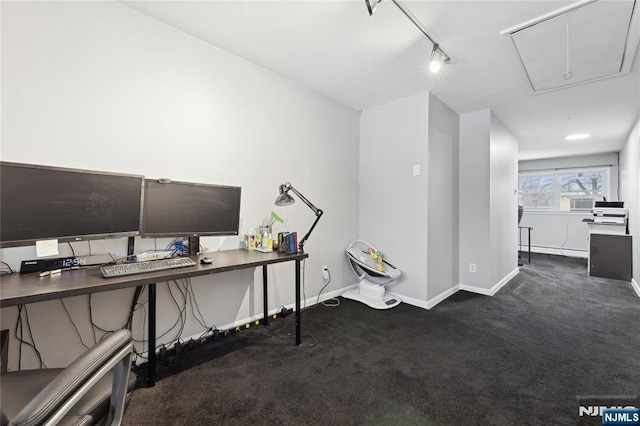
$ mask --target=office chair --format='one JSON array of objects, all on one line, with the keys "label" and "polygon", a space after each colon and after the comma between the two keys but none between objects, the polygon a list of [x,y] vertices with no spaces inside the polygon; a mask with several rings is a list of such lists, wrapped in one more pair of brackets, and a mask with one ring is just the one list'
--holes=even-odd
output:
[{"label": "office chair", "polygon": [[93,425],[97,424],[120,425],[130,394],[135,387],[135,374],[130,374],[133,349],[131,332],[127,330],[118,330],[108,335],[65,368],[14,371],[0,375],[1,397],[2,425]]}]

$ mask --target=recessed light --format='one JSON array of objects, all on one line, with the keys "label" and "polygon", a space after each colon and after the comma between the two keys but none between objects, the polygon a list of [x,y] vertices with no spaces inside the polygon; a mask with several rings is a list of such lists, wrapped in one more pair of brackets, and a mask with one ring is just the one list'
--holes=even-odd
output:
[{"label": "recessed light", "polygon": [[585,139],[590,137],[590,134],[584,133],[580,133],[582,134],[572,134],[565,137],[566,140],[571,141],[580,140]]}]

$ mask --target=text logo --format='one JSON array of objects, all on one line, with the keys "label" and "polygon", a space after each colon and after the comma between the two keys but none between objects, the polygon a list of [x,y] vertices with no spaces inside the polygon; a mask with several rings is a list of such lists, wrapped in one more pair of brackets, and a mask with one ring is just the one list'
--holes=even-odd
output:
[{"label": "text logo", "polygon": [[623,408],[608,408],[602,411],[602,426],[640,426],[640,409],[633,407],[627,407]]},{"label": "text logo", "polygon": [[582,406],[582,404],[579,408],[579,416],[602,416],[606,410],[638,410],[635,406],[628,406],[624,407],[620,406]]}]

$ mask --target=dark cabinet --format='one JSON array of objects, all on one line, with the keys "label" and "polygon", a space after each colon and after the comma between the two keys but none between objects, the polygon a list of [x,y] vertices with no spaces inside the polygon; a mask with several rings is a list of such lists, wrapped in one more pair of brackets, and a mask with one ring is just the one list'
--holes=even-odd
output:
[{"label": "dark cabinet", "polygon": [[618,235],[590,233],[590,242],[589,275],[594,276],[629,281],[632,279],[632,235]]}]

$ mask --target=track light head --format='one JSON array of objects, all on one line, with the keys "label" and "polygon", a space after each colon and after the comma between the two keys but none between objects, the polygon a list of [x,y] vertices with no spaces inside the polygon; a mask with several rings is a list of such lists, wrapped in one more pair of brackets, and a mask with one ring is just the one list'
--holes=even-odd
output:
[{"label": "track light head", "polygon": [[430,69],[433,73],[437,73],[441,69],[442,65],[451,64],[451,59],[442,51],[437,43],[435,43],[432,50],[430,60]]},{"label": "track light head", "polygon": [[377,7],[383,0],[365,0],[370,17],[371,16],[374,14]]},{"label": "track light head", "polygon": [[[451,63],[451,59],[428,34],[422,24],[420,24],[413,14],[398,0],[391,0],[400,10],[424,35],[433,45],[430,62],[430,70],[435,73],[441,69],[442,65],[446,65]],[[366,5],[370,16],[374,14],[377,7],[383,0],[365,0]]]}]

